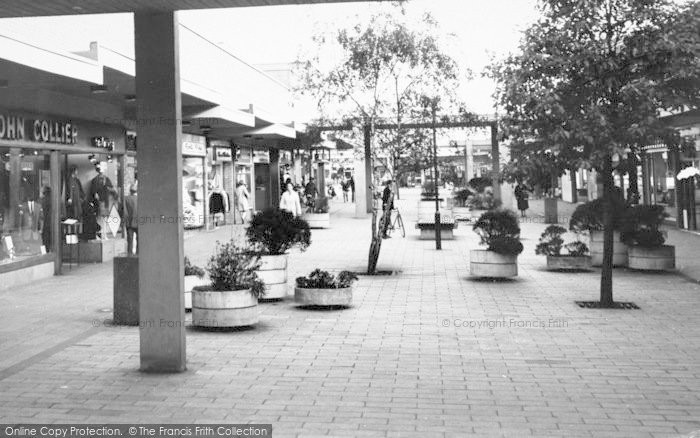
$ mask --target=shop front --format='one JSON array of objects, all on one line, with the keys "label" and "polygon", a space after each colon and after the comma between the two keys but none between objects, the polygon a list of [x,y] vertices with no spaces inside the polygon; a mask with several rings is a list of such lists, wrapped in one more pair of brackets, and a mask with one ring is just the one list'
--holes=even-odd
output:
[{"label": "shop front", "polygon": [[183,186],[182,190],[183,204],[183,222],[185,228],[199,228],[206,225],[207,211],[208,204],[207,201],[208,190],[205,182],[207,177],[206,173],[206,160],[207,154],[206,141],[206,137],[190,134],[182,133],[182,140],[183,170],[182,182]]},{"label": "shop front", "polygon": [[[253,155],[252,148],[241,145],[234,145],[234,155],[235,159],[233,164],[234,172],[235,190],[232,200],[235,206],[234,211],[234,223],[243,219],[241,214],[249,215],[246,213],[241,213],[241,209],[246,206],[250,209],[255,209],[254,198],[251,193],[253,177]],[[239,202],[239,197],[245,198],[243,202]]]},{"label": "shop front", "polygon": [[[255,148],[253,151],[254,178],[255,184],[253,197],[255,202],[254,205],[254,210],[262,210],[271,207],[273,202],[271,182],[273,175],[271,171],[271,162],[269,149],[265,148]],[[274,176],[276,181],[277,176]]]},{"label": "shop front", "polygon": [[216,225],[221,224],[233,220],[230,216],[233,210],[231,207],[232,196],[235,190],[232,147],[230,142],[220,140],[210,139],[207,151],[208,173],[208,187],[209,197],[208,202],[210,219]]},{"label": "shop front", "polygon": [[0,110],[0,226],[0,272],[3,287],[8,287],[61,272],[62,262],[102,262],[125,250],[125,242],[121,233],[120,201],[123,197],[123,178],[122,163],[125,152],[125,132],[123,127],[11,110]]}]

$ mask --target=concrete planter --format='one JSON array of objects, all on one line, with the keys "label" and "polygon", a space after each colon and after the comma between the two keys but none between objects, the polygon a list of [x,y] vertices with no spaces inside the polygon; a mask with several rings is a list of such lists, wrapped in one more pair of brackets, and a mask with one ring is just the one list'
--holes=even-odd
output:
[{"label": "concrete planter", "polygon": [[471,218],[473,221],[477,221],[482,215],[488,211],[488,210],[477,209],[473,209],[469,212],[471,213]]},{"label": "concrete planter", "polygon": [[295,287],[295,302],[300,305],[323,306],[352,306],[353,287],[337,289],[312,289]]},{"label": "concrete planter", "polygon": [[470,250],[470,274],[475,277],[498,278],[505,278],[517,276],[517,256],[513,255],[507,255],[499,254],[495,252],[486,250]]},{"label": "concrete planter", "polygon": [[330,228],[330,213],[304,213],[301,217],[308,222],[310,229],[317,229]]},{"label": "concrete planter", "polygon": [[192,291],[194,287],[201,286],[205,286],[211,283],[209,279],[205,277],[207,276],[201,278],[195,275],[185,275],[184,278],[184,293],[185,309],[188,310],[192,308]]},{"label": "concrete planter", "polygon": [[579,271],[591,270],[591,256],[551,256],[547,255],[547,269],[555,271],[570,271],[581,270]]},{"label": "concrete planter", "polygon": [[471,219],[472,215],[468,207],[453,207],[452,212],[453,216],[455,220],[462,220],[467,221]]},{"label": "concrete planter", "polygon": [[[436,238],[435,228],[434,227],[430,228],[420,228],[420,235],[419,240],[435,240]],[[454,240],[453,227],[446,227],[442,226],[441,229],[441,240]]]},{"label": "concrete planter", "polygon": [[257,323],[259,319],[258,304],[257,298],[252,295],[249,289],[234,291],[206,291],[194,289],[192,293],[192,319],[193,325],[201,327],[214,327],[218,328],[229,327],[249,326]]},{"label": "concrete planter", "polygon": [[638,246],[630,246],[628,250],[629,260],[629,268],[638,270],[655,271],[671,270],[675,269],[675,246],[665,245],[655,248],[649,248]]},{"label": "concrete planter", "polygon": [[[592,266],[597,267],[602,266],[603,258],[603,231],[590,231],[590,251],[592,262]],[[613,266],[620,267],[627,266],[628,262],[628,248],[626,244],[620,241],[620,231],[614,231],[613,244]]]},{"label": "concrete planter", "polygon": [[134,326],[139,325],[139,280],[138,257],[113,257],[113,324],[120,325]]},{"label": "concrete planter", "polygon": [[261,256],[261,265],[257,272],[258,276],[265,284],[265,295],[261,298],[266,299],[281,299],[288,296],[287,273],[287,253],[280,255],[265,255]]}]

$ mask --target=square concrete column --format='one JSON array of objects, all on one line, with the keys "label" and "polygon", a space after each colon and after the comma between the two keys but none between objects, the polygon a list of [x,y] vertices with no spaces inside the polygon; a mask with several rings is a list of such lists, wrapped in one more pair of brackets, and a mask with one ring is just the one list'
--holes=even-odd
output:
[{"label": "square concrete column", "polygon": [[176,12],[138,12],[134,14],[135,34],[137,115],[138,119],[139,231],[139,277],[140,369],[149,372],[180,372],[186,369],[184,298],[184,262],[182,206],[181,109],[178,32],[179,26]]},{"label": "square concrete column", "polygon": [[501,186],[499,181],[500,165],[500,154],[498,138],[498,130],[497,125],[495,122],[491,124],[491,141],[492,163],[492,180],[494,196],[495,199],[501,199]]}]

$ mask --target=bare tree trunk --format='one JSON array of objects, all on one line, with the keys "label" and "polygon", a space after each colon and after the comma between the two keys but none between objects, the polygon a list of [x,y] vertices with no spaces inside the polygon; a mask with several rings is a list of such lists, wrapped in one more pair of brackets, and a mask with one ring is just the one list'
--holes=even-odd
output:
[{"label": "bare tree trunk", "polygon": [[604,198],[604,209],[603,214],[604,232],[603,256],[601,277],[600,296],[601,307],[612,307],[613,303],[613,256],[614,232],[613,228],[614,222],[613,210],[614,206],[613,203],[614,189],[612,170],[612,160],[608,154],[605,159],[602,171]]}]

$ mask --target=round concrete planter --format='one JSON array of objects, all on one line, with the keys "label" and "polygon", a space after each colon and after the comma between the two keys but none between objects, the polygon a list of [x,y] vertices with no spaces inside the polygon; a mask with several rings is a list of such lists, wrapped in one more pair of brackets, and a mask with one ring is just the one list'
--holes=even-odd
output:
[{"label": "round concrete planter", "polygon": [[475,222],[476,221],[485,213],[489,210],[476,209],[472,209],[471,211],[470,209],[471,219],[471,220]]},{"label": "round concrete planter", "polygon": [[[590,231],[590,250],[592,266],[598,267],[602,266],[603,258],[603,231]],[[628,248],[626,244],[620,241],[620,231],[614,231],[613,244],[613,266],[627,266],[628,262]]]},{"label": "round concrete planter", "polygon": [[475,277],[498,278],[505,278],[517,276],[517,256],[511,255],[503,255],[492,251],[484,250],[470,250],[470,274]]},{"label": "round concrete planter", "polygon": [[582,271],[591,270],[591,256],[551,256],[547,255],[547,269],[555,271]]},{"label": "round concrete planter", "polygon": [[467,221],[471,219],[472,215],[468,207],[453,207],[452,212],[453,216],[455,220],[462,220]]},{"label": "round concrete planter", "polygon": [[211,283],[209,279],[205,277],[207,276],[201,278],[195,275],[185,275],[184,278],[184,293],[185,309],[190,310],[192,307],[192,291],[194,287],[201,286],[205,286]]},{"label": "round concrete planter", "polygon": [[345,306],[347,307],[352,305],[352,300],[353,288],[351,287],[336,289],[312,289],[295,287],[295,301],[297,304],[311,306]]},{"label": "round concrete planter", "polygon": [[192,319],[193,325],[201,327],[230,327],[249,326],[257,323],[259,319],[258,304],[257,298],[250,294],[250,289],[234,291],[206,291],[194,289],[192,293]]},{"label": "round concrete planter", "polygon": [[309,228],[313,229],[317,229],[330,228],[330,213],[304,213],[301,217],[309,223]]},{"label": "round concrete planter", "polygon": [[263,255],[260,260],[261,265],[257,272],[258,276],[265,284],[265,293],[262,299],[281,299],[288,296],[287,273],[287,254],[279,255]]},{"label": "round concrete planter", "polygon": [[629,268],[639,270],[656,271],[671,270],[675,269],[675,246],[664,245],[656,248],[649,248],[638,246],[631,246],[628,248],[629,262]]}]

